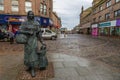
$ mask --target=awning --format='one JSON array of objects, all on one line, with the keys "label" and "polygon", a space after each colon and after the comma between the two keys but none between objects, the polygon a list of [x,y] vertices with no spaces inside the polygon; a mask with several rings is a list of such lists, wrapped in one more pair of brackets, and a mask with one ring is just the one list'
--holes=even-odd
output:
[{"label": "awning", "polygon": [[81,26],[80,29],[83,29],[90,28],[91,24],[90,22],[88,23],[87,23]]},{"label": "awning", "polygon": [[26,18],[26,16],[13,15],[0,14],[0,24],[9,24],[7,23],[14,24],[21,24],[21,22],[24,22]]}]

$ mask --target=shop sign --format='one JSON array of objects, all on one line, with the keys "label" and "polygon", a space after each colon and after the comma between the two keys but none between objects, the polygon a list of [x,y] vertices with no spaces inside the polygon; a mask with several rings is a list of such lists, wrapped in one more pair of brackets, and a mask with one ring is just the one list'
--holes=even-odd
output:
[{"label": "shop sign", "polygon": [[114,21],[102,22],[104,23],[99,23],[99,27],[107,27],[116,26],[116,20],[112,20]]},{"label": "shop sign", "polygon": [[92,28],[97,28],[98,26],[98,24],[92,24]]},{"label": "shop sign", "polygon": [[40,17],[40,22],[39,23],[43,26],[49,26],[49,18],[44,17]]},{"label": "shop sign", "polygon": [[104,23],[99,23],[99,27],[110,27],[111,26],[111,22],[102,22]]},{"label": "shop sign", "polygon": [[116,21],[116,26],[120,26],[120,19]]}]

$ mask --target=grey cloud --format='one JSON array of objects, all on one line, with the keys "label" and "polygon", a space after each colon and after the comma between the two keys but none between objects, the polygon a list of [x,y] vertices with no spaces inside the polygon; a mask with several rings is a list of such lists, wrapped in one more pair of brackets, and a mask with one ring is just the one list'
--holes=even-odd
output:
[{"label": "grey cloud", "polygon": [[71,29],[78,24],[79,24],[79,13],[80,15],[82,5],[83,5],[85,9],[91,6],[92,0],[73,0],[75,1],[67,0],[54,0],[54,8],[53,6],[54,10],[55,11],[56,11],[59,17],[61,17],[62,22],[62,26],[64,27],[68,27],[66,28]]}]

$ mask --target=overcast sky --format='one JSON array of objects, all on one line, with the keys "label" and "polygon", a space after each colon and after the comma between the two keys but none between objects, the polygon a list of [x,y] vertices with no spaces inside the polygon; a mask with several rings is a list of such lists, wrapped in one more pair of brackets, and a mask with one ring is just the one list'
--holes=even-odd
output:
[{"label": "overcast sky", "polygon": [[56,13],[57,11],[58,16],[61,17],[62,25],[62,27],[67,27],[67,29],[71,30],[69,29],[74,29],[72,28],[79,24],[79,13],[80,15],[82,4],[84,6],[84,10],[85,9],[91,6],[92,5],[92,1],[94,0],[53,0],[53,9]]}]

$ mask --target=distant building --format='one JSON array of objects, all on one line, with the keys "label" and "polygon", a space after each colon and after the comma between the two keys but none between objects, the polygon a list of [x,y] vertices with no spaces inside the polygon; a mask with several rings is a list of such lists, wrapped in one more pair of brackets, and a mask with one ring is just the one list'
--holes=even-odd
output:
[{"label": "distant building", "polygon": [[67,28],[62,28],[60,29],[61,33],[66,33],[67,32]]},{"label": "distant building", "polygon": [[90,34],[91,20],[91,18],[92,16],[91,17],[92,9],[91,7],[85,10],[84,9],[82,6],[80,17],[80,25],[79,23],[80,28],[79,32],[85,34]]}]

